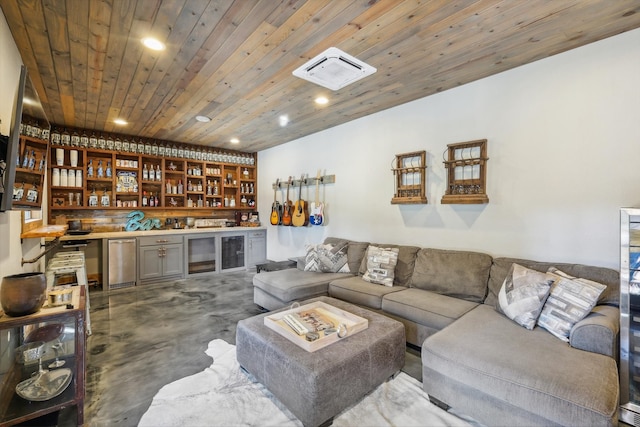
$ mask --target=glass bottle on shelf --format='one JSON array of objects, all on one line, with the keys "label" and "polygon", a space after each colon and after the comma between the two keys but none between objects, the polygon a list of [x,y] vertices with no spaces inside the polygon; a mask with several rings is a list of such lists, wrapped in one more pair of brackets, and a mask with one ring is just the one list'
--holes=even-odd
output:
[{"label": "glass bottle on shelf", "polygon": [[96,192],[95,187],[94,187],[89,197],[88,206],[93,207],[97,207],[98,205],[98,197]]},{"label": "glass bottle on shelf", "polygon": [[[28,150],[25,150],[21,166],[24,169],[26,169],[28,165],[29,157],[29,155]],[[19,162],[18,162],[19,164],[21,163]],[[19,157],[18,158],[19,160]]]},{"label": "glass bottle on shelf", "polygon": [[183,194],[183,192],[184,188],[181,180],[179,180],[177,188],[177,194]]},{"label": "glass bottle on shelf", "polygon": [[180,145],[177,150],[177,156],[180,158],[184,158],[185,156],[184,151],[185,151],[182,145]]},{"label": "glass bottle on shelf", "polygon": [[75,129],[71,135],[71,145],[74,146],[80,146],[80,137]]},{"label": "glass bottle on shelf", "polygon": [[200,180],[197,185],[197,190],[198,192],[202,192],[203,190],[202,181]]},{"label": "glass bottle on shelf", "polygon": [[45,153],[43,153],[39,163],[38,171],[42,172],[44,170],[45,166],[45,162],[46,158]]},{"label": "glass bottle on shelf", "polygon": [[193,207],[193,200],[189,197],[187,200],[187,207],[189,207],[189,208]]},{"label": "glass bottle on shelf", "polygon": [[243,194],[241,200],[241,205],[242,207],[246,207],[247,205],[247,200],[246,195]]},{"label": "glass bottle on shelf", "polygon": [[[95,134],[93,132],[89,138],[88,147],[94,149],[99,148],[98,145],[98,140]],[[82,135],[85,136],[87,135]]]},{"label": "glass bottle on shelf", "polygon": [[115,151],[122,151],[123,149],[122,141],[121,141],[119,137],[116,137],[114,143],[114,147]]},{"label": "glass bottle on shelf", "polygon": [[115,148],[115,142],[112,136],[110,135],[108,135],[106,139],[106,145],[107,149],[113,151]]},{"label": "glass bottle on shelf", "polygon": [[160,155],[159,154],[159,148],[157,143],[158,142],[154,140],[154,141],[151,147],[151,155],[156,156]]},{"label": "glass bottle on shelf", "polygon": [[93,159],[89,159],[89,163],[87,169],[87,177],[89,178],[93,178],[94,174]]},{"label": "glass bottle on shelf", "polygon": [[147,166],[146,162],[143,167],[142,179],[145,180],[149,180],[149,171],[147,167]]},{"label": "glass bottle on shelf", "polygon": [[165,190],[166,194],[172,194],[172,187],[171,183],[169,179],[167,179],[166,182],[166,188]]},{"label": "glass bottle on shelf", "polygon": [[57,128],[53,128],[55,129],[51,132],[50,140],[51,138],[51,143],[55,145],[59,145],[61,137],[60,132]]},{"label": "glass bottle on shelf", "polygon": [[[99,149],[107,149],[107,143],[105,138],[101,133],[100,135],[97,139],[97,145]],[[109,148],[112,149],[113,147]]]},{"label": "glass bottle on shelf", "polygon": [[100,203],[102,207],[109,207],[110,205],[110,198],[108,194],[104,189],[101,198],[101,203]]},{"label": "glass bottle on shelf", "polygon": [[213,195],[217,195],[219,194],[218,181],[216,180],[214,180]]},{"label": "glass bottle on shelf", "polygon": [[102,160],[99,160],[98,162],[97,173],[97,177],[99,178],[103,178],[104,176],[104,169],[102,164]]},{"label": "glass bottle on shelf", "polygon": [[148,199],[146,191],[143,191],[142,200],[142,207],[146,207],[148,204]]},{"label": "glass bottle on shelf", "polygon": [[112,176],[112,171],[111,162],[109,159],[107,162],[106,173],[106,177],[111,178]]},{"label": "glass bottle on shelf", "polygon": [[178,155],[178,149],[176,145],[174,143],[171,148],[171,157],[177,157]]},{"label": "glass bottle on shelf", "polygon": [[162,143],[158,145],[158,156],[165,157],[166,155],[165,149],[165,145]]},{"label": "glass bottle on shelf", "polygon": [[188,180],[187,189],[187,191],[191,192],[192,190],[193,192],[193,187],[191,182],[192,181]]},{"label": "glass bottle on shelf", "polygon": [[156,168],[155,175],[155,180],[158,181],[162,181],[162,174],[159,163]]},{"label": "glass bottle on shelf", "polygon": [[17,201],[23,200],[22,199],[24,195],[24,182],[19,186],[14,185],[13,190],[12,200]]},{"label": "glass bottle on shelf", "polygon": [[202,196],[198,195],[200,196],[198,196],[197,207],[203,207],[203,201]]},{"label": "glass bottle on shelf", "polygon": [[135,144],[132,146],[135,147],[132,151],[128,138],[125,136],[122,141],[122,151],[135,153],[137,149],[137,145]]},{"label": "glass bottle on shelf", "polygon": [[65,146],[69,146],[70,144],[70,135],[65,127],[61,135],[61,145]]},{"label": "glass bottle on shelf", "polygon": [[243,176],[245,179],[249,179],[249,172],[247,168],[244,168],[243,172]]},{"label": "glass bottle on shelf", "polygon": [[[89,139],[85,132],[83,131],[82,135],[80,137],[80,146],[84,148],[88,148],[89,146]],[[97,147],[93,147],[91,148],[95,148]]]},{"label": "glass bottle on shelf", "polygon": [[148,152],[147,150],[147,146],[144,142],[143,139],[139,139],[138,142],[138,151],[140,154],[144,154],[142,153],[149,155],[151,152],[151,147],[149,143],[148,147]]}]

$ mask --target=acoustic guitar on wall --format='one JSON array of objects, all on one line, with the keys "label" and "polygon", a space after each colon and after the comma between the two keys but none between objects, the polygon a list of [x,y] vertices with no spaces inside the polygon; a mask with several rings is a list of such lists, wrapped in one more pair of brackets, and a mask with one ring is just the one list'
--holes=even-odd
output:
[{"label": "acoustic guitar on wall", "polygon": [[279,178],[276,181],[274,192],[274,199],[272,207],[272,210],[270,218],[270,223],[273,225],[279,225],[281,221],[281,208],[280,204],[277,200],[277,192],[279,188]]},{"label": "acoustic guitar on wall", "polygon": [[283,204],[282,225],[286,226],[290,226],[292,223],[291,206],[291,202],[289,199],[289,189],[292,181],[292,177],[290,175],[287,185],[286,199],[285,199]]},{"label": "acoustic guitar on wall", "polygon": [[302,185],[304,178],[304,173],[300,179],[299,193],[299,197],[295,204],[293,212],[293,225],[297,227],[304,226],[308,225],[309,221],[308,205],[302,198],[301,193]]},{"label": "acoustic guitar on wall", "polygon": [[309,222],[313,225],[323,225],[323,213],[324,205],[319,199],[319,182],[321,179],[321,172],[322,171],[318,170],[316,178],[316,186],[315,201],[311,205],[310,217]]}]

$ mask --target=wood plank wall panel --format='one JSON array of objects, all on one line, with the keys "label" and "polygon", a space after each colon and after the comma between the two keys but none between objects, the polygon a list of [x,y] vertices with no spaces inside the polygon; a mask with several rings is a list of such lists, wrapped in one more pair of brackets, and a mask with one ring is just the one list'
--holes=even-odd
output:
[{"label": "wood plank wall panel", "polygon": [[[333,126],[626,31],[640,27],[640,0],[565,0],[561,1],[477,0],[403,0],[19,0],[0,0],[0,5],[50,121],[60,125],[108,131],[252,152],[260,150]],[[332,45],[378,68],[378,73],[335,92],[291,76],[293,70]],[[152,52],[144,48],[139,40],[150,32],[168,44],[164,52]],[[312,101],[319,93],[331,97],[330,105],[321,109]],[[279,114],[288,114],[292,123],[284,129],[276,123]],[[131,122],[126,128],[118,128],[112,121],[119,116]],[[206,124],[195,122],[195,115],[207,115],[213,120]],[[241,145],[230,145],[231,136],[241,138]]]}]

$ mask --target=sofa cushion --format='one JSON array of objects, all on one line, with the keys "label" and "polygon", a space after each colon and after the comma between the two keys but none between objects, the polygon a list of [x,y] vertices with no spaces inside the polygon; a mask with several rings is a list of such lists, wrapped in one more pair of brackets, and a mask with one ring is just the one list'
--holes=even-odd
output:
[{"label": "sofa cushion", "polygon": [[339,244],[344,242],[348,243],[347,255],[348,259],[348,263],[350,271],[354,274],[358,274],[360,267],[362,261],[365,255],[369,242],[358,242],[332,237],[327,237],[324,241],[325,244]]},{"label": "sofa cushion", "polygon": [[331,280],[353,276],[348,273],[326,273],[306,272],[295,268],[270,272],[262,272],[253,276],[253,285],[267,293],[274,296],[280,300],[286,302],[293,301],[327,293],[328,285]]},{"label": "sofa cushion", "polygon": [[529,330],[533,329],[549,294],[552,286],[556,279],[553,275],[536,271],[523,267],[518,264],[513,264],[502,286],[498,295],[498,303],[496,306],[496,310],[505,315],[510,319]]},{"label": "sofa cushion", "polygon": [[[481,304],[441,331],[427,338],[422,346],[423,380],[425,391],[475,419],[473,411],[467,411],[464,395],[443,395],[435,378],[439,375],[444,376],[444,381],[463,384],[473,393],[485,394],[512,406],[549,419],[548,425],[610,425],[617,413],[619,394],[618,369],[614,359],[603,355],[575,349],[561,342],[541,328],[527,331],[498,313],[492,307]],[[484,423],[495,424],[498,420],[477,420]]]},{"label": "sofa cushion", "polygon": [[411,286],[441,294],[463,299],[473,302],[482,302],[486,296],[487,285],[492,259],[489,255],[476,252],[445,250],[425,248],[418,251],[415,261],[415,265],[411,281]]},{"label": "sofa cushion", "polygon": [[597,304],[606,304],[619,306],[619,273],[614,270],[601,267],[589,266],[580,264],[552,263],[513,258],[494,258],[489,277],[488,295],[484,302],[494,307],[497,301],[497,295],[508,272],[511,264],[516,263],[537,271],[546,272],[551,267],[555,267],[572,276],[591,280],[606,285],[607,289],[602,293]]},{"label": "sofa cushion", "polygon": [[366,261],[367,268],[362,277],[362,279],[368,282],[391,287],[394,283],[394,272],[398,257],[398,248],[387,248],[370,245],[367,250]]},{"label": "sofa cushion", "polygon": [[[394,272],[394,286],[409,286],[413,272],[415,264],[416,255],[420,248],[415,246],[411,246],[388,244],[384,244],[372,243],[371,245],[388,248],[398,248],[398,257],[396,266]],[[367,268],[366,261],[366,257],[364,257],[360,266],[359,267],[359,274],[363,276]]]},{"label": "sofa cushion", "polygon": [[347,247],[348,241],[337,245],[329,244],[308,245],[305,261],[304,271],[340,273],[346,273],[350,272],[348,265]]},{"label": "sofa cushion", "polygon": [[439,330],[447,326],[479,304],[415,288],[410,288],[402,291],[386,294],[382,300],[382,310],[388,313],[428,327],[432,329]]},{"label": "sofa cushion", "polygon": [[600,295],[606,288],[606,286],[595,282],[570,276],[553,267],[549,269],[549,274],[559,277],[551,288],[551,292],[543,308],[537,323],[552,334],[562,340],[568,343],[571,330],[575,324],[586,317],[595,306]]},{"label": "sofa cushion", "polygon": [[360,276],[337,279],[330,282],[328,289],[329,296],[359,305],[375,309],[380,309],[382,305],[382,298],[387,294],[403,290],[408,288],[397,286],[389,287],[371,283],[364,281]]}]

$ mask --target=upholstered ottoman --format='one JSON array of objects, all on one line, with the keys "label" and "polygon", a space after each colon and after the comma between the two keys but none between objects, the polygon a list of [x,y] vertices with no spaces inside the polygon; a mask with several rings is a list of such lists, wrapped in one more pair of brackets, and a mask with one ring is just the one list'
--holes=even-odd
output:
[{"label": "upholstered ottoman", "polygon": [[345,302],[327,297],[319,297],[302,303],[321,301],[352,313],[368,320],[368,328],[314,352],[308,352],[264,325],[264,317],[274,313],[266,313],[238,322],[236,335],[237,357],[239,363],[272,393],[307,427],[316,427],[328,421],[358,401],[401,369],[404,363],[406,345],[404,327],[401,323],[387,317]]}]

